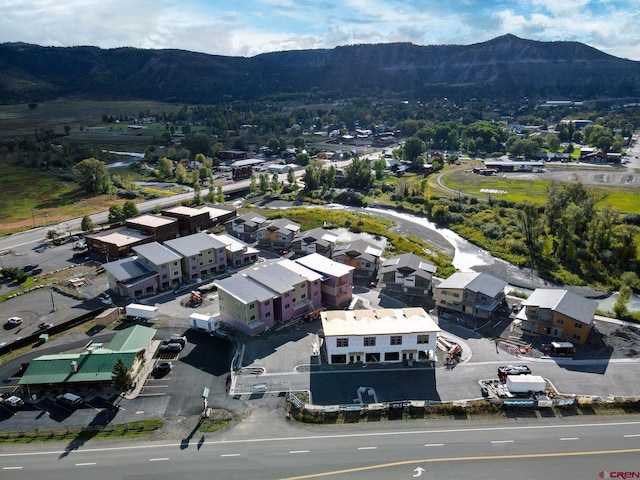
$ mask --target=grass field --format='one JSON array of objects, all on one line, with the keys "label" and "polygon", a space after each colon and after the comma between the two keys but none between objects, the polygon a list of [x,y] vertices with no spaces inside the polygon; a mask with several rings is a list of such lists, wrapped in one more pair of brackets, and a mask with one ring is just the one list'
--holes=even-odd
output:
[{"label": "grass field", "polygon": [[[547,180],[527,180],[498,176],[484,176],[460,169],[450,171],[442,180],[444,185],[465,195],[465,194],[487,198],[502,199],[520,203],[526,200],[535,203],[541,204],[546,203],[546,188],[551,183]],[[586,185],[587,187],[601,193],[605,194],[606,198],[599,203],[599,206],[612,205],[625,214],[640,213],[640,203],[638,199],[640,192],[638,188],[615,186]],[[493,191],[492,193],[483,190]]]}]

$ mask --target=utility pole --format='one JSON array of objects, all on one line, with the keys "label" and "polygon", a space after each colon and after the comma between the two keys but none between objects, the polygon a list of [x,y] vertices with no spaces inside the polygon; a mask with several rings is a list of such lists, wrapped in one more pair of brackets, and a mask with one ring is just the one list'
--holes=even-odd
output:
[{"label": "utility pole", "polygon": [[36,228],[36,223],[35,219],[34,208],[31,209],[32,211],[33,227]]}]

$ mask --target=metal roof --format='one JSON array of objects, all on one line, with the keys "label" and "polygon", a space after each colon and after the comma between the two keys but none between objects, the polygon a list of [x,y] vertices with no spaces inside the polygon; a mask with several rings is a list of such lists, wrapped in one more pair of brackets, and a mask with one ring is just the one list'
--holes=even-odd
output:
[{"label": "metal roof", "polygon": [[401,309],[344,310],[321,312],[322,325],[325,336],[384,335],[419,333],[436,333],[441,332],[440,328],[421,306]]},{"label": "metal roof", "polygon": [[164,245],[174,250],[185,257],[196,256],[202,252],[209,249],[215,249],[224,248],[225,244],[221,241],[205,233],[201,232],[186,236],[165,241]]},{"label": "metal roof", "polygon": [[385,273],[405,269],[410,269],[417,273],[421,271],[431,274],[436,272],[436,268],[434,264],[412,253],[407,253],[392,257],[384,261],[379,269],[379,273]]},{"label": "metal roof", "polygon": [[139,262],[134,257],[130,257],[124,259],[103,264],[104,269],[119,281],[121,282],[125,282],[152,274],[158,274],[152,271]]},{"label": "metal roof", "polygon": [[508,284],[502,280],[485,273],[469,272],[457,272],[439,284],[436,289],[467,289],[471,291],[484,294],[490,297],[494,297],[506,288]]},{"label": "metal roof", "polygon": [[245,274],[256,281],[280,294],[283,294],[292,290],[297,285],[308,280],[307,278],[279,263],[272,263],[245,270]]},{"label": "metal roof", "polygon": [[583,297],[563,289],[536,289],[527,299],[522,302],[521,306],[536,306],[539,308],[552,310],[589,325],[592,321],[598,306],[597,302]]},{"label": "metal roof", "polygon": [[182,257],[175,252],[162,245],[157,242],[150,243],[132,247],[133,251],[156,265],[162,265],[174,261],[180,261]]},{"label": "metal roof", "polygon": [[295,262],[300,264],[323,275],[328,275],[334,277],[341,277],[348,274],[354,270],[354,267],[336,262],[317,253],[315,253],[296,259]]},{"label": "metal roof", "polygon": [[259,302],[270,300],[277,296],[277,293],[243,274],[237,274],[230,277],[220,280],[213,281],[217,288],[246,304],[258,301]]}]

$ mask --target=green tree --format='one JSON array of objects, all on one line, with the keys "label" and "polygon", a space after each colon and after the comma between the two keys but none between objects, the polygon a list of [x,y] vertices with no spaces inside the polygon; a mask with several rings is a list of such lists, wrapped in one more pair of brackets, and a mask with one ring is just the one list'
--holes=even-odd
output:
[{"label": "green tree", "polygon": [[375,172],[376,178],[378,180],[382,180],[386,166],[386,162],[384,158],[378,158],[374,163],[373,168]]},{"label": "green tree", "polygon": [[109,207],[108,218],[108,222],[112,224],[120,223],[124,221],[125,219],[123,212],[121,207],[117,205],[112,205]]},{"label": "green tree", "polygon": [[187,183],[188,179],[188,174],[185,167],[180,163],[178,163],[176,167],[175,173],[178,183],[183,184]]},{"label": "green tree", "polygon": [[545,141],[547,142],[549,149],[553,152],[557,152],[560,147],[561,142],[559,137],[555,135],[550,134],[545,137]]},{"label": "green tree", "polygon": [[107,193],[111,185],[108,169],[105,163],[95,158],[88,158],[75,165],[72,169],[76,183],[85,190],[90,193]]},{"label": "green tree", "polygon": [[262,173],[259,177],[259,189],[261,193],[264,193],[268,191],[269,187],[269,182],[268,177],[266,173]]},{"label": "green tree", "polygon": [[539,237],[542,232],[542,225],[540,219],[540,211],[537,206],[525,200],[517,211],[521,222],[521,229],[525,238],[525,243],[529,251],[529,254],[533,265],[535,265],[538,258],[538,241]]},{"label": "green tree", "polygon": [[253,193],[257,192],[258,190],[257,183],[257,179],[256,175],[252,175],[250,178],[250,192]]},{"label": "green tree", "polygon": [[54,229],[49,229],[51,230],[48,230],[46,238],[51,241],[55,245],[59,244],[59,239],[60,235],[58,231]]},{"label": "green tree", "polygon": [[173,175],[173,161],[165,157],[163,157],[158,160],[158,170],[160,178],[171,178]]},{"label": "green tree", "polygon": [[139,214],[138,208],[134,202],[130,200],[126,200],[128,201],[125,201],[122,207],[122,213],[123,219],[126,219],[131,218]]},{"label": "green tree", "polygon": [[620,289],[618,296],[615,301],[613,307],[614,313],[618,319],[624,319],[628,314],[628,302],[631,298],[632,290],[628,285],[623,285]]},{"label": "green tree", "polygon": [[292,166],[288,169],[287,178],[287,183],[288,181],[289,185],[294,186],[296,182],[295,173],[295,171]]},{"label": "green tree", "polygon": [[403,148],[404,152],[404,159],[408,161],[413,163],[417,157],[423,154],[426,150],[426,145],[424,141],[417,137],[412,137],[407,139],[405,143]]},{"label": "green tree", "polygon": [[297,165],[305,166],[309,164],[310,160],[310,155],[306,152],[300,152],[295,156],[294,161]]},{"label": "green tree", "polygon": [[122,392],[126,392],[132,387],[133,381],[129,372],[128,368],[121,357],[118,357],[112,371],[112,385],[117,391]]},{"label": "green tree", "polygon": [[304,191],[312,191],[318,189],[320,185],[320,181],[321,167],[318,162],[313,162],[306,166],[302,179],[305,185]]},{"label": "green tree", "polygon": [[87,215],[86,215],[82,217],[81,224],[81,230],[84,232],[91,232],[93,231],[95,227],[93,222],[91,218]]},{"label": "green tree", "polygon": [[274,172],[271,179],[270,188],[273,192],[277,192],[280,184],[279,177],[279,175],[275,172]]},{"label": "green tree", "polygon": [[220,203],[224,203],[225,199],[224,197],[224,193],[222,185],[218,185],[217,188],[217,202]]},{"label": "green tree", "polygon": [[345,184],[352,188],[360,189],[369,187],[372,183],[373,179],[371,173],[371,168],[368,161],[355,156],[349,165],[345,166]]}]

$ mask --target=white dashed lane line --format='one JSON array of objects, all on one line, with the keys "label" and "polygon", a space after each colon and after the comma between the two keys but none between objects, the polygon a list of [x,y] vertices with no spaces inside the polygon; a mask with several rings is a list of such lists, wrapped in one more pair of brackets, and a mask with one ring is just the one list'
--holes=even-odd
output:
[{"label": "white dashed lane line", "polygon": [[289,454],[295,454],[308,453],[311,451],[309,450],[295,450],[293,451],[289,451]]},{"label": "white dashed lane line", "polygon": [[241,455],[242,454],[237,453],[234,453],[230,454],[222,454],[219,456],[224,457],[237,457]]},{"label": "white dashed lane line", "polygon": [[512,443],[515,441],[513,440],[495,440],[490,442],[492,443],[490,444],[499,444]]},{"label": "white dashed lane line", "polygon": [[150,462],[161,461],[167,461],[171,459],[168,457],[162,457],[160,458],[150,458],[149,460]]},{"label": "white dashed lane line", "polygon": [[580,438],[578,437],[562,437],[558,440],[563,441],[568,441],[577,440]]},{"label": "white dashed lane line", "polygon": [[74,465],[79,466],[92,466],[97,464],[94,462],[87,462],[85,463],[77,463]]},{"label": "white dashed lane line", "polygon": [[374,446],[369,446],[367,447],[358,447],[358,450],[374,450],[378,448]]},{"label": "white dashed lane line", "polygon": [[20,470],[24,468],[21,466],[12,466],[10,467],[3,467],[2,470]]},{"label": "white dashed lane line", "polygon": [[446,444],[440,443],[435,443],[431,444],[427,444],[423,445],[426,447],[430,447],[443,446]]}]

